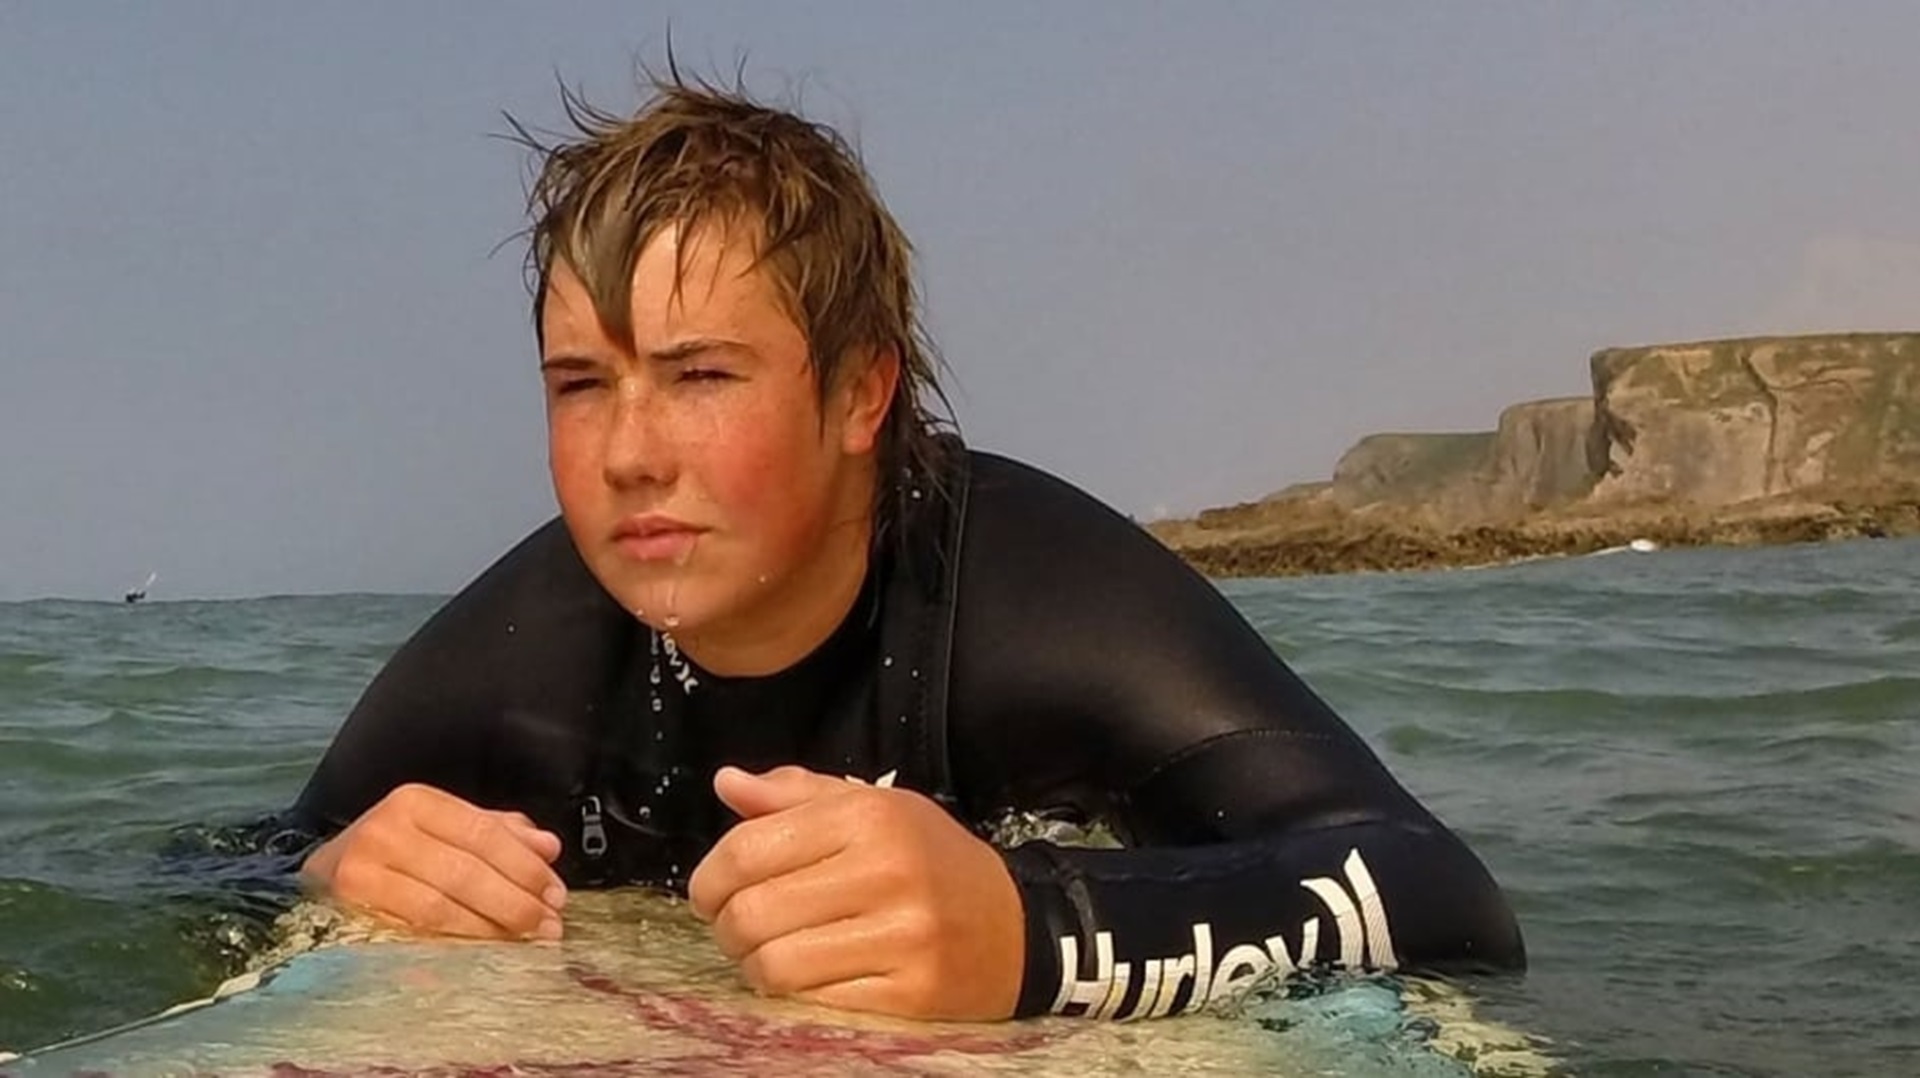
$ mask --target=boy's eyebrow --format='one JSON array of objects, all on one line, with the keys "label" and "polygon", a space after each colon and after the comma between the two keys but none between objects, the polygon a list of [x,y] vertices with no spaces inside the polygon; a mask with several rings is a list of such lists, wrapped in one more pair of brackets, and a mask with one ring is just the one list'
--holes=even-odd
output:
[{"label": "boy's eyebrow", "polygon": [[[726,352],[752,356],[758,354],[751,346],[743,342],[722,338],[702,337],[678,342],[647,352],[647,359],[663,362],[680,362],[711,352]],[[564,353],[543,359],[539,365],[541,370],[582,370],[598,368],[604,364],[599,361],[584,355]]]},{"label": "boy's eyebrow", "polygon": [[649,351],[647,356],[654,360],[666,362],[683,361],[708,352],[721,351],[752,355],[754,349],[742,342],[721,338],[704,337],[689,339]]}]

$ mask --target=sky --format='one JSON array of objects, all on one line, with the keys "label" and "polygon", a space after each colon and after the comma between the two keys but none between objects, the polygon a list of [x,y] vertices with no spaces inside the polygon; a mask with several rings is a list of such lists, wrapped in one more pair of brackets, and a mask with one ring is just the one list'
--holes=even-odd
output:
[{"label": "sky", "polygon": [[1138,517],[1185,513],[1328,475],[1343,449],[1370,431],[1490,429],[1508,403],[1591,391],[1586,358],[1601,347],[1762,333],[1920,328],[1919,5],[1700,0],[1689,4],[899,3],[57,3],[0,3],[0,598],[110,598],[157,570],[156,598],[352,591],[451,592],[554,510],[519,244],[526,158],[500,136],[506,115],[557,127],[561,80],[622,111],[637,105],[634,64],[663,60],[668,34],[684,67],[723,74],[743,65],[748,88],[848,134],[918,249],[929,324],[947,359],[956,415],[970,443],[1037,463]]}]

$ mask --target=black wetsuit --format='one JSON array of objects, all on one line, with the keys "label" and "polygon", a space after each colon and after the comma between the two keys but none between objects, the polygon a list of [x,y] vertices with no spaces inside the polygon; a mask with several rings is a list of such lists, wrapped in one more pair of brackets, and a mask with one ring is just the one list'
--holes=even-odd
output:
[{"label": "black wetsuit", "polygon": [[1106,822],[1127,849],[1080,849],[1031,841],[1004,854],[1027,911],[1027,963],[1018,1013],[1083,1013],[1124,1018],[1196,1009],[1281,966],[1518,969],[1525,964],[1520,932],[1497,885],[1469,850],[1395,782],[1380,762],[1211,585],[1140,528],[1067,484],[1003,457],[956,452],[946,490],[903,482],[861,598],[833,637],[791,669],[765,678],[716,678],[690,665],[611,599],[590,575],[558,521],[536,532],[450,602],[396,655],[360,701],[291,813],[291,824],[316,836],[337,832],[400,783],[425,782],[487,807],[520,809],[565,840],[559,870],[572,886],[640,882],[677,888],[733,818],[711,793],[711,773],[724,762],[757,769],[783,763],[922,791],[982,833],[1011,810]]}]

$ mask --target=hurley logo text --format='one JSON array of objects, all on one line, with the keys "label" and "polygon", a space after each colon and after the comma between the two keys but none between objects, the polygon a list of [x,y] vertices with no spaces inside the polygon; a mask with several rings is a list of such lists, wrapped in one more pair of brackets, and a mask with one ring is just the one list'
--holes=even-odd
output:
[{"label": "hurley logo text", "polygon": [[[1057,939],[1062,973],[1052,1012],[1124,1020],[1161,1017],[1171,1012],[1183,988],[1189,988],[1181,1013],[1192,1013],[1237,996],[1276,971],[1281,977],[1312,964],[1320,951],[1321,917],[1305,918],[1299,929],[1297,950],[1289,950],[1285,935],[1275,934],[1257,943],[1242,942],[1228,948],[1217,960],[1211,922],[1191,924],[1192,949],[1186,953],[1142,961],[1137,984],[1133,961],[1115,961],[1112,933],[1100,930],[1094,936],[1092,976],[1081,979],[1081,940],[1070,934]],[[1386,914],[1373,878],[1358,850],[1354,848],[1343,863],[1343,881],[1324,876],[1303,880],[1300,885],[1316,897],[1330,918],[1338,964],[1345,968],[1390,970],[1397,966]]]}]

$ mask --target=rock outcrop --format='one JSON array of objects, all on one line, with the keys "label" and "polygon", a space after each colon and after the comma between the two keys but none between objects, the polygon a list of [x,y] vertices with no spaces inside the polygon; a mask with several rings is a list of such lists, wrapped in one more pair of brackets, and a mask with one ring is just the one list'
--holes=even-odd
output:
[{"label": "rock outcrop", "polygon": [[1597,412],[1592,441],[1594,459],[1604,473],[1592,493],[1596,504],[1662,500],[1716,507],[1834,486],[1855,486],[1920,474],[1920,335],[1864,334],[1848,336],[1749,339],[1600,351],[1591,360]]},{"label": "rock outcrop", "polygon": [[1591,356],[1594,396],[1528,402],[1505,409],[1494,432],[1368,435],[1341,457],[1330,482],[1296,485],[1254,503],[1205,511],[1194,520],[1157,523],[1155,534],[1210,572],[1240,574],[1475,563],[1536,554],[1573,553],[1651,536],[1663,543],[1771,542],[1913,533],[1920,525],[1920,334],[1854,334],[1730,340],[1603,350]]},{"label": "rock outcrop", "polygon": [[1435,527],[1517,519],[1536,511],[1576,500],[1591,492],[1597,475],[1590,448],[1596,408],[1591,398],[1562,398],[1516,404],[1503,411],[1495,431],[1462,433],[1391,433],[1366,436],[1340,457],[1329,483],[1299,485],[1269,496],[1262,504],[1297,507],[1303,499],[1324,501],[1346,511],[1360,514],[1412,513]]},{"label": "rock outcrop", "polygon": [[1544,400],[1510,406],[1500,417],[1488,464],[1487,481],[1490,491],[1487,516],[1524,514],[1572,502],[1589,494],[1599,474],[1589,448],[1596,412],[1594,399],[1581,397]]},{"label": "rock outcrop", "polygon": [[1435,503],[1457,496],[1476,497],[1495,434],[1477,433],[1389,433],[1366,436],[1348,450],[1336,464],[1330,495],[1345,508],[1356,509],[1379,503]]}]

